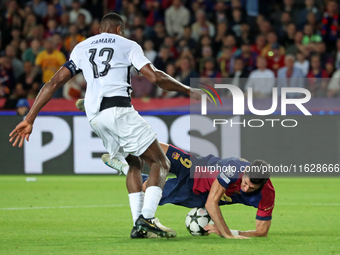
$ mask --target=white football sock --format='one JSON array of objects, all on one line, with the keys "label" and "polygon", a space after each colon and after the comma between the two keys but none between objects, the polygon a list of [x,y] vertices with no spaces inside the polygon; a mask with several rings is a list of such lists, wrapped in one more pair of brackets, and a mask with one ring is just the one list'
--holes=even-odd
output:
[{"label": "white football sock", "polygon": [[156,186],[151,186],[146,189],[144,203],[142,210],[142,215],[145,216],[143,217],[148,219],[154,217],[160,200],[162,196],[162,190],[160,187]]},{"label": "white football sock", "polygon": [[135,223],[138,218],[140,215],[142,210],[144,199],[144,194],[141,190],[141,192],[131,193],[128,195],[129,197],[130,206],[133,220],[133,224],[135,227]]},{"label": "white football sock", "polygon": [[127,174],[129,170],[129,165],[126,165],[128,166],[124,167],[122,171],[124,175],[128,175]]}]

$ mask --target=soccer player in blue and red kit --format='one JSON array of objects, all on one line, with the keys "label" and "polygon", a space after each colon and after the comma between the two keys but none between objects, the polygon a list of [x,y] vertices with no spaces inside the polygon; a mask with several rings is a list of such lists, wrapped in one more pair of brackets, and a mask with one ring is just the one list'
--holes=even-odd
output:
[{"label": "soccer player in blue and red kit", "polygon": [[[211,154],[205,157],[198,157],[189,154],[171,145],[160,143],[164,152],[171,163],[170,172],[176,175],[176,178],[168,178],[165,184],[159,205],[169,204],[168,203],[182,206],[190,208],[199,207],[205,207],[214,222],[214,225],[207,225],[204,229],[210,233],[215,233],[226,238],[235,238],[235,236],[252,237],[256,237],[267,236],[271,224],[272,212],[274,207],[275,191],[270,179],[269,180],[270,172],[263,171],[257,172],[256,170],[268,169],[268,164],[262,160],[256,160],[250,164],[246,159],[232,157],[230,158],[221,159]],[[248,231],[244,231],[230,230],[227,225],[223,217],[219,206],[224,205],[236,204],[238,203],[257,208],[256,221],[256,230]],[[146,186],[148,176],[143,174],[143,190]],[[109,162],[104,162],[108,165]]]}]

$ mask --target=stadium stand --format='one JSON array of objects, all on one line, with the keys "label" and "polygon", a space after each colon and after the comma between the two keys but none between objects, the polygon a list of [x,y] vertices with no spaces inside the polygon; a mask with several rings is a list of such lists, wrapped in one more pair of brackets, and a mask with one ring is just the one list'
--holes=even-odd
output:
[{"label": "stadium stand", "polygon": [[[125,20],[125,36],[139,43],[145,51],[146,55],[157,68],[166,71],[186,85],[190,85],[190,78],[230,78],[237,82],[238,77],[245,78],[256,73],[258,58],[265,62],[267,70],[276,76],[291,78],[293,70],[299,69],[297,76],[314,79],[314,83],[304,86],[312,92],[312,97],[338,97],[340,87],[333,82],[329,89],[327,79],[318,83],[317,78],[330,78],[337,76],[340,65],[339,10],[338,1],[305,0],[220,0],[216,1],[204,0],[103,0],[60,0],[48,1],[2,0],[0,6],[0,102],[0,107],[7,109],[15,109],[18,100],[23,98],[34,99],[41,87],[58,69],[69,56],[75,45],[88,37],[99,33],[100,20],[103,15],[109,12],[118,12]],[[133,80],[137,87],[132,95],[136,98],[161,98],[184,97],[175,93],[163,93],[133,72]],[[55,94],[55,98],[75,99],[83,97],[87,85],[79,74]],[[285,57],[288,53],[291,57],[296,63],[285,63]],[[170,108],[180,101],[166,100]],[[151,100],[152,104],[159,109],[158,100]],[[260,97],[270,97],[270,93],[265,93]],[[242,83],[242,88],[247,88],[246,84]]]}]

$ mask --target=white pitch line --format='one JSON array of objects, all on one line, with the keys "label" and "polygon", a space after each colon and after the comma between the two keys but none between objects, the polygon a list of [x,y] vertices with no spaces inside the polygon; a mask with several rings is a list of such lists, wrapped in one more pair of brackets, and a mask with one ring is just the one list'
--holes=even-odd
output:
[{"label": "white pitch line", "polygon": [[47,207],[27,207],[9,208],[0,208],[0,210],[28,210],[45,209],[64,209],[81,208],[92,208],[109,207],[120,207],[129,206],[127,205],[87,205],[83,206],[65,206]]},{"label": "white pitch line", "polygon": [[[49,209],[64,209],[83,208],[92,208],[111,207],[121,207],[128,206],[130,205],[125,205],[119,204],[121,205],[95,205],[75,206],[66,206],[46,207],[28,207],[8,208],[0,208],[0,210],[4,211],[7,210],[30,210]],[[277,203],[274,205],[280,205],[278,206],[287,205],[292,205],[311,206],[340,206],[340,203]]]},{"label": "white pitch line", "polygon": [[340,203],[275,203],[275,205],[294,205],[309,206],[340,206]]}]

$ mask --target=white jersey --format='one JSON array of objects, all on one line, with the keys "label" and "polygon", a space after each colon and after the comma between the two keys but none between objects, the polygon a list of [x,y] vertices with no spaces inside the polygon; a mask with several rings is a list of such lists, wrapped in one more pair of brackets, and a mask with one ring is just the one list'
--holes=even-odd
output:
[{"label": "white jersey", "polygon": [[99,112],[100,107],[103,97],[111,97],[115,96],[130,97],[132,89],[130,83],[130,69],[133,65],[138,71],[146,64],[151,63],[145,56],[141,47],[135,42],[115,34],[106,33],[102,33],[91,37],[76,45],[71,54],[70,59],[74,63],[76,71],[82,70],[85,79],[87,83],[87,87],[85,97],[85,109],[89,121],[95,117]]}]

